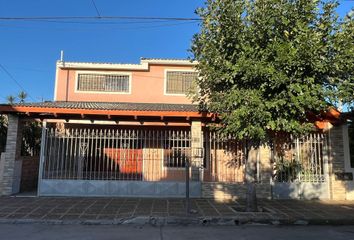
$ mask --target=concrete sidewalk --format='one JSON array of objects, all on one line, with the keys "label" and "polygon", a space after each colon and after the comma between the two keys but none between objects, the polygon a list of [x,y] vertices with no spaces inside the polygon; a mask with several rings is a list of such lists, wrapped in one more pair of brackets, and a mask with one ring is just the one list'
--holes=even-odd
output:
[{"label": "concrete sidewalk", "polygon": [[42,223],[65,224],[73,223],[82,224],[152,224],[156,225],[183,224],[224,225],[235,225],[247,223],[290,224],[333,224],[337,225],[354,224],[354,201],[310,201],[288,200],[275,200],[259,199],[259,205],[263,212],[243,212],[245,200],[222,202],[209,199],[191,199],[191,207],[195,213],[186,214],[184,199],[160,199],[138,198],[84,198],[50,197],[0,197],[0,223]]}]

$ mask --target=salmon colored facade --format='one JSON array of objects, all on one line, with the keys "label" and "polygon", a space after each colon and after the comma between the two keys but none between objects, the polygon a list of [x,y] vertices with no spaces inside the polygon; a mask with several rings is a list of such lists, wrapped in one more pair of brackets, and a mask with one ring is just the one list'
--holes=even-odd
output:
[{"label": "salmon colored facade", "polygon": [[[166,71],[170,70],[179,71],[195,71],[195,63],[185,60],[141,60],[141,64],[113,64],[89,63],[59,62],[57,63],[55,87],[54,100],[59,101],[112,102],[124,102],[147,103],[162,103],[191,104],[191,100],[184,94],[165,94]],[[86,92],[77,90],[77,78],[79,73],[108,74],[125,74],[129,75],[130,85],[130,89],[129,93]]]},{"label": "salmon colored facade", "polygon": [[[265,145],[245,156],[246,143],[221,134],[209,128],[207,123],[218,123],[218,115],[200,111],[185,94],[169,94],[165,92],[187,92],[188,87],[196,77],[196,63],[185,60],[157,59],[141,59],[140,64],[122,64],[71,62],[57,61],[54,96],[54,102],[8,104],[0,105],[0,113],[9,114],[9,122],[6,151],[1,157],[0,161],[4,162],[3,175],[0,170],[0,195],[9,195],[18,192],[19,181],[18,176],[19,162],[15,153],[20,152],[21,128],[21,119],[39,119],[43,122],[41,154],[38,169],[38,196],[99,196],[184,197],[185,183],[187,176],[190,180],[190,196],[223,199],[234,199],[245,197],[246,187],[245,182],[247,158],[256,159],[257,195],[262,198],[354,199],[353,165],[351,167],[347,127],[340,118],[340,113],[333,108],[319,116],[309,113],[308,117],[321,131],[302,137],[285,139],[278,135],[273,144]],[[166,84],[167,76],[172,76]],[[175,73],[180,71],[184,74]]]}]

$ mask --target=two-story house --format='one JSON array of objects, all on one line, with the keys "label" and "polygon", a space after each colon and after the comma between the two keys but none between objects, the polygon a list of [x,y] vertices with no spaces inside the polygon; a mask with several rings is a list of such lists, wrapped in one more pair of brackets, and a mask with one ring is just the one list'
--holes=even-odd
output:
[{"label": "two-story house", "polygon": [[[36,119],[43,123],[40,159],[38,166],[38,195],[39,196],[136,196],[159,197],[184,197],[186,188],[186,177],[190,178],[190,196],[195,197],[236,198],[244,196],[245,188],[244,182],[246,157],[244,153],[245,143],[237,141],[230,136],[222,136],[208,127],[209,123],[217,122],[217,116],[207,112],[200,112],[197,105],[192,103],[188,95],[198,74],[195,69],[197,63],[186,60],[162,59],[143,59],[137,64],[91,63],[58,61],[56,67],[54,101],[38,103],[23,103],[11,105],[0,105],[0,112],[9,114],[9,131],[5,153],[1,156],[0,169],[0,192],[5,195],[17,192],[25,166],[21,162],[19,142],[21,138],[21,120]],[[335,172],[341,172],[345,178],[352,171],[338,155],[342,154],[345,159],[348,153],[344,126],[332,126],[338,123],[337,112],[330,112],[316,123],[320,131],[305,137],[291,139],[286,142],[278,140],[271,146],[262,146],[257,155],[257,189],[259,197],[330,198],[344,194],[346,199],[352,193],[343,185],[343,179],[335,178]],[[324,131],[332,127],[330,136]]]}]

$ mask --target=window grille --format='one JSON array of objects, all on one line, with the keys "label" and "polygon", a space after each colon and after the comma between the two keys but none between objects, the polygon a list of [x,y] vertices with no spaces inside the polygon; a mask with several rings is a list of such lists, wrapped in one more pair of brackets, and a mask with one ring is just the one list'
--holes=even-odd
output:
[{"label": "window grille", "polygon": [[196,72],[182,71],[168,71],[166,75],[166,93],[169,94],[187,94],[190,89],[191,89],[193,82],[197,79],[198,75]]},{"label": "window grille", "polygon": [[88,91],[109,92],[129,92],[129,75],[119,75],[97,74],[78,74],[78,84],[77,89],[80,91]]}]

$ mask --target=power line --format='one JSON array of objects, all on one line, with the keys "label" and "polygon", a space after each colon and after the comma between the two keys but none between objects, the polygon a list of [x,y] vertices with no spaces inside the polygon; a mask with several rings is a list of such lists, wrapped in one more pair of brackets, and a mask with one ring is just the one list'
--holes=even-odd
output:
[{"label": "power line", "polygon": [[[107,28],[99,28],[102,30],[126,30],[147,29],[154,29],[168,27],[178,26],[188,24],[195,24],[200,22],[198,21],[184,21],[171,23],[170,21],[155,21],[153,22],[149,22],[151,24],[146,24],[147,22],[138,22],[141,24],[135,24],[133,25],[128,23],[134,23],[132,22],[126,22],[126,24],[120,24],[121,22],[118,23],[114,25],[111,25]],[[49,29],[54,30],[62,30],[69,31],[67,30],[82,31],[87,31],[87,30],[91,31],[91,30],[84,28],[66,28],[66,26],[63,28],[52,27]],[[31,25],[26,27],[18,26],[14,26],[11,24],[6,25],[0,22],[0,28],[3,27],[11,27],[11,29],[18,28],[29,30],[29,27],[34,27],[39,25]],[[47,21],[45,20],[30,20],[33,21]],[[163,25],[164,22],[168,22],[164,24]],[[66,22],[61,22],[64,23],[68,23]],[[157,24],[157,23],[161,23],[162,24]],[[76,22],[74,23],[78,23],[80,22]],[[120,25],[122,26],[117,26]]]},{"label": "power line", "polygon": [[64,20],[66,21],[54,20],[30,20],[28,21],[35,22],[40,22],[59,23],[78,24],[97,24],[112,25],[116,25],[135,24],[139,24],[154,23],[158,23],[171,22],[171,20],[156,20],[146,21],[148,20],[142,21],[136,21],[138,20],[130,21],[132,20],[128,21],[70,21]]},{"label": "power line", "polygon": [[31,17],[0,17],[0,20],[4,21],[9,20],[15,20],[13,21],[20,20],[79,20],[77,19],[86,20],[102,20],[106,19],[127,20],[160,20],[181,21],[200,21],[203,19],[199,18],[193,18],[171,17],[149,17],[127,16],[33,16]]},{"label": "power line", "polygon": [[14,77],[0,62],[0,68],[11,78],[22,91],[26,92],[29,97],[34,101],[35,101],[33,97],[27,92],[25,90],[22,86]]},{"label": "power line", "polygon": [[101,15],[96,5],[94,0],[91,0],[94,7],[99,18],[101,18]]}]

